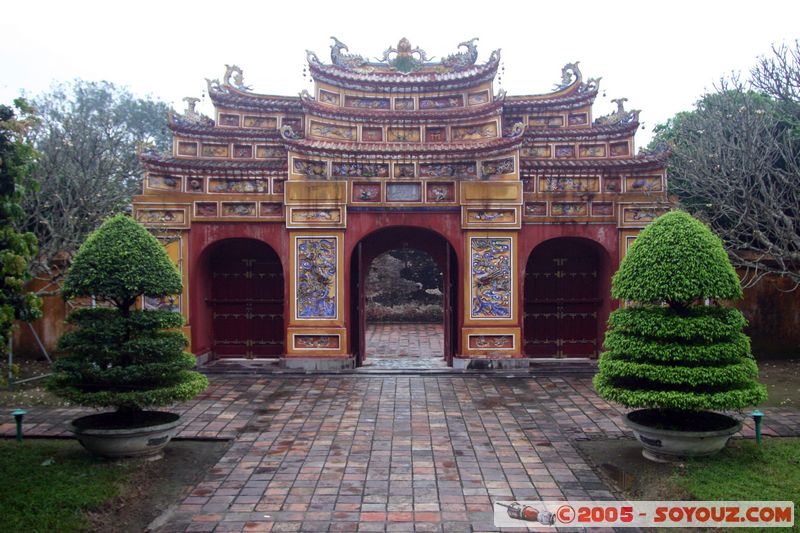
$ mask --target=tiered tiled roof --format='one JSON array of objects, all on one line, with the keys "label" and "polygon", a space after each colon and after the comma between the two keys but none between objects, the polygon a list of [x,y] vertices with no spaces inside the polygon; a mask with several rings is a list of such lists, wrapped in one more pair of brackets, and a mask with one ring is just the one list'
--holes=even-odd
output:
[{"label": "tiered tiled roof", "polygon": [[260,175],[287,173],[287,163],[286,159],[247,161],[181,158],[151,153],[142,153],[140,158],[145,166],[149,170],[182,174],[191,174],[206,173],[232,175],[247,174],[262,174]]}]

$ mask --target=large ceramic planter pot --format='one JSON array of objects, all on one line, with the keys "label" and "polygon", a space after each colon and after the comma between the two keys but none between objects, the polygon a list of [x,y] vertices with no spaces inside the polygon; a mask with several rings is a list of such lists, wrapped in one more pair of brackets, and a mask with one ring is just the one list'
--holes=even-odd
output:
[{"label": "large ceramic planter pot", "polygon": [[[697,420],[688,424],[696,428],[700,425],[707,424],[708,430],[663,429],[658,422],[659,416],[664,412],[656,409],[644,409],[630,412],[625,416],[625,423],[633,432],[636,438],[643,446],[643,456],[656,462],[669,462],[688,457],[696,457],[713,455],[724,448],[731,436],[741,430],[742,423],[731,417],[714,412],[702,412],[697,414]],[[667,428],[672,424],[666,423]]]},{"label": "large ceramic planter pot", "polygon": [[117,413],[102,413],[78,418],[71,423],[71,429],[84,448],[92,454],[112,458],[135,457],[156,457],[161,455],[163,449],[177,432],[181,416],[173,413],[154,411],[143,411],[132,415],[122,416]]}]

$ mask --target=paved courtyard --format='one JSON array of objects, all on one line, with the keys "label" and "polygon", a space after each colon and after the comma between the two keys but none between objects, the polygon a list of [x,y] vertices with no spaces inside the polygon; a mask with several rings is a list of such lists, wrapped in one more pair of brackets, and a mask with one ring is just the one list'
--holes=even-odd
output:
[{"label": "paved courtyard", "polygon": [[442,324],[426,324],[368,323],[366,331],[366,356],[363,367],[370,369],[439,369],[448,368],[444,358]]},{"label": "paved courtyard", "polygon": [[[189,531],[239,532],[244,531],[400,531],[496,531],[492,524],[492,501],[514,499],[601,499],[614,497],[575,448],[576,439],[621,438],[628,434],[618,424],[622,411],[595,396],[589,377],[513,377],[454,374],[434,376],[385,376],[361,375],[229,377],[212,376],[211,388],[195,400],[178,406],[185,418],[180,438],[234,438],[233,444],[219,462],[163,522],[160,532]],[[66,422],[86,410],[31,408],[26,420],[26,435],[66,435]],[[773,435],[800,435],[800,410],[782,408],[767,410],[765,433]],[[5,418],[0,433],[13,436],[13,423]],[[744,434],[753,435],[749,423]]]}]

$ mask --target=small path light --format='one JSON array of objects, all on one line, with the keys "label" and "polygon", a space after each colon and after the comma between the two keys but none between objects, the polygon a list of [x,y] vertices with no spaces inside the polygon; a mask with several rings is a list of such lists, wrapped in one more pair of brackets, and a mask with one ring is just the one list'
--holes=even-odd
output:
[{"label": "small path light", "polygon": [[764,413],[757,409],[751,412],[751,416],[755,423],[756,441],[759,446],[761,443],[761,426],[762,418],[765,416]]},{"label": "small path light", "polygon": [[22,409],[17,409],[11,412],[11,413],[15,420],[16,424],[16,439],[19,443],[23,440],[23,436],[22,425],[24,415],[28,413]]}]

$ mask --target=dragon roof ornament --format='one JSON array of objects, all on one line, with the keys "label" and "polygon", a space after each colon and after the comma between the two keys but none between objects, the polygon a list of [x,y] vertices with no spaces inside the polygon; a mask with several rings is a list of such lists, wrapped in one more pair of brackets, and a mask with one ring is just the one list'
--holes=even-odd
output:
[{"label": "dragon roof ornament", "polygon": [[184,97],[182,101],[186,102],[186,108],[183,114],[171,114],[172,119],[177,123],[207,125],[213,126],[214,122],[212,119],[201,113],[196,110],[197,103],[200,102],[200,98],[192,97]]},{"label": "dragon roof ornament", "polygon": [[639,121],[639,116],[640,110],[632,110],[628,111],[624,109],[624,103],[629,99],[625,98],[618,98],[616,99],[612,99],[611,102],[617,104],[617,110],[608,115],[597,118],[594,122],[597,125],[631,124]]},{"label": "dragon roof ornament", "polygon": [[244,84],[243,79],[243,71],[239,66],[225,64],[226,69],[221,82],[217,79],[213,79],[206,78],[209,92],[221,92],[228,93],[233,89],[244,92],[248,91],[252,88]]},{"label": "dragon roof ornament", "polygon": [[576,83],[580,83],[582,80],[582,75],[578,65],[579,61],[568,63],[562,68],[562,78],[560,83],[556,85],[556,90],[564,89]]},{"label": "dragon roof ornament", "polygon": [[390,46],[383,54],[382,58],[376,58],[381,63],[385,63],[392,69],[403,73],[407,73],[419,70],[426,65],[428,60],[427,53],[419,47],[412,48],[410,41],[404,37],[400,39],[396,48]]}]

